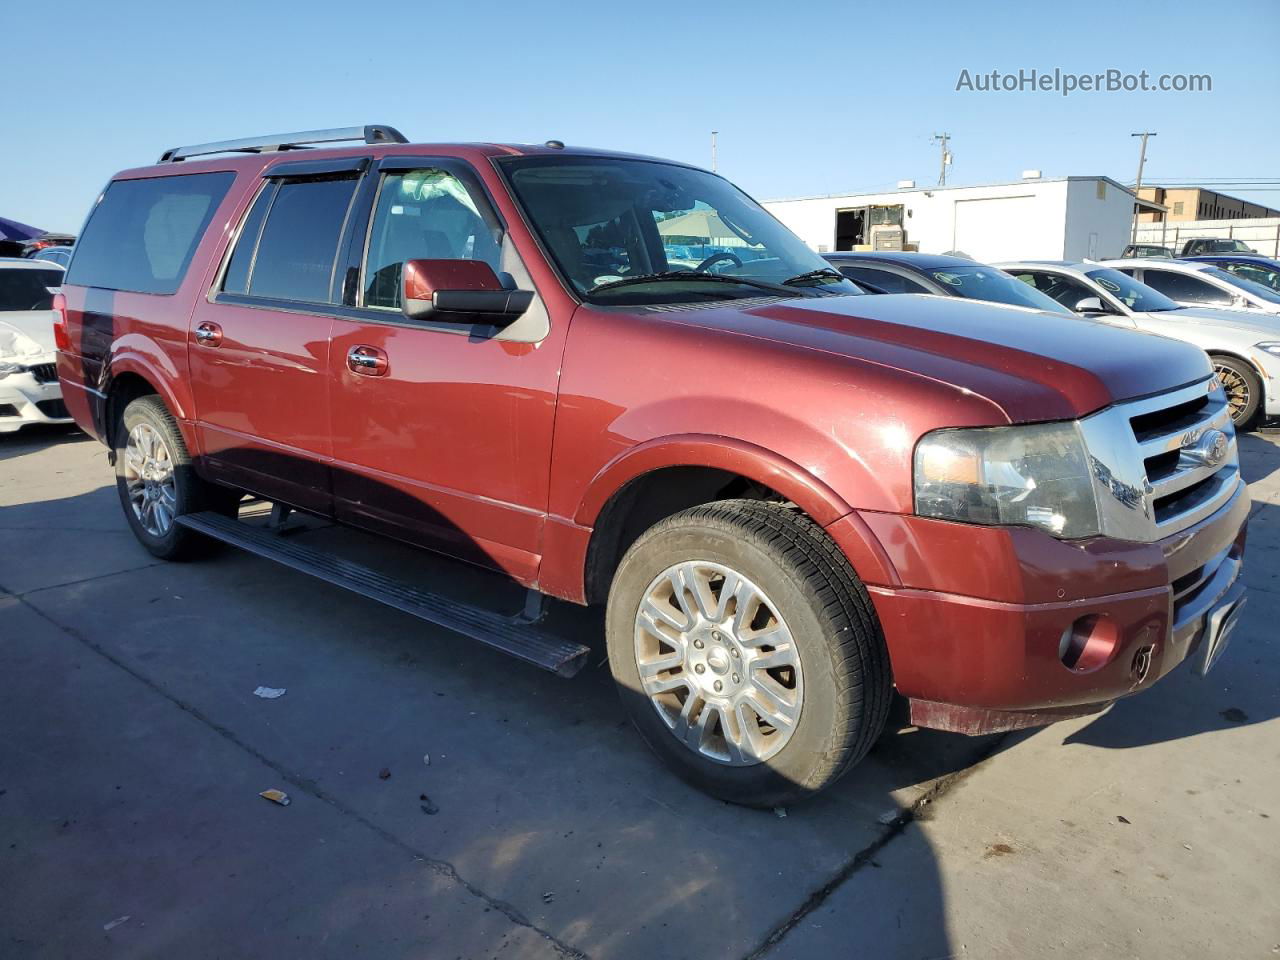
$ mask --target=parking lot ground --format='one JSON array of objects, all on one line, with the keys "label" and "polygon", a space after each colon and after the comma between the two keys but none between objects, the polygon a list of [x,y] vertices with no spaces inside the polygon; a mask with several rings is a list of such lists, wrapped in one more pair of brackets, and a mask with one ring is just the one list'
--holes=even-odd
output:
[{"label": "parking lot ground", "polygon": [[[695,957],[1270,956],[1280,941],[1280,719],[1280,653],[1280,446],[1259,435],[1241,441],[1256,503],[1246,568],[1252,592],[1243,626],[1208,679],[1184,669],[1100,717],[1002,738],[971,739],[899,727],[889,730],[866,761],[833,790],[780,816],[714,802],[668,775],[621,718],[599,647],[600,614],[557,603],[548,624],[596,650],[588,670],[568,682],[268,562],[227,549],[199,564],[159,564],[134,543],[119,511],[102,447],[71,432],[39,431],[0,439],[0,954],[6,957],[273,956],[691,958]],[[518,609],[522,594],[492,575],[343,531],[318,529],[299,536],[336,543],[405,577],[506,610]],[[257,796],[270,787],[291,795],[286,808]],[[257,685],[287,688],[276,701],[253,696]]]}]

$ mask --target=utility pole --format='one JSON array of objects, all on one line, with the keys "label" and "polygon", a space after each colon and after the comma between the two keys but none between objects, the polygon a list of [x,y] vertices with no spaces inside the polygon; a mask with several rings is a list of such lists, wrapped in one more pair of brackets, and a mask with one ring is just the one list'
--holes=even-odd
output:
[{"label": "utility pole", "polygon": [[[1145,162],[1146,150],[1149,137],[1159,135],[1155,132],[1131,133],[1132,137],[1141,137],[1140,157],[1134,191],[1136,198],[1140,199],[1140,192]],[[1140,207],[1135,204],[1131,238],[1131,243],[1136,243],[1136,234]]]},{"label": "utility pole", "polygon": [[933,135],[933,141],[941,144],[941,157],[940,172],[938,182],[938,186],[945,186],[946,182],[947,167],[951,164],[952,158],[948,148],[950,134],[945,133]]},{"label": "utility pole", "polygon": [[712,172],[717,172],[717,137],[718,131],[713,130],[711,133],[711,168]]}]

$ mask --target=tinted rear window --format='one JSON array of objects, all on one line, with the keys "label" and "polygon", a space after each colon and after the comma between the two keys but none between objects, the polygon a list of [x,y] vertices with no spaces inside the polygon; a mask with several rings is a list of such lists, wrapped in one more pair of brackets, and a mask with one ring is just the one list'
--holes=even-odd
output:
[{"label": "tinted rear window", "polygon": [[78,242],[67,282],[77,285],[154,294],[173,294],[182,282],[199,241],[235,177],[230,171],[112,182],[92,214]]},{"label": "tinted rear window", "polygon": [[60,286],[63,281],[63,271],[54,269],[0,268],[0,311],[46,310],[51,307],[52,295],[47,288]]}]

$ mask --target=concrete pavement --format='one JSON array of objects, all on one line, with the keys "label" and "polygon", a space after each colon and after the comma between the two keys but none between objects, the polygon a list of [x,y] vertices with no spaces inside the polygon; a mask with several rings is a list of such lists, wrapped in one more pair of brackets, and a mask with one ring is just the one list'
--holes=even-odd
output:
[{"label": "concrete pavement", "polygon": [[[1252,594],[1244,625],[1207,681],[1183,671],[1100,717],[1007,738],[968,739],[910,729],[889,731],[866,762],[831,792],[780,817],[713,802],[668,776],[621,718],[600,652],[580,677],[566,682],[267,562],[229,550],[198,564],[158,564],[135,543],[122,520],[102,447],[71,432],[45,431],[0,438],[0,955],[7,957],[268,956],[709,958],[867,956],[1270,956],[1280,940],[1277,743],[1280,665],[1273,625],[1280,614],[1280,449],[1268,438],[1243,439],[1256,505],[1247,565]],[[303,537],[335,540],[402,575],[515,611],[521,594],[490,575],[343,531],[319,531]],[[599,649],[599,614],[556,604],[550,625]],[[291,794],[291,806],[276,807],[256,794],[273,786]],[[288,688],[278,701],[253,697],[256,685]]]}]

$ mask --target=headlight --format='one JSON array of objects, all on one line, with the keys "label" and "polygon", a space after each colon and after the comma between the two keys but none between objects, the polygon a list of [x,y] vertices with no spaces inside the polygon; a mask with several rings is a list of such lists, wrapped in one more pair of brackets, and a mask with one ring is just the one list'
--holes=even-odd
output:
[{"label": "headlight", "polygon": [[11,374],[21,372],[24,368],[21,364],[0,360],[0,379],[4,379]]},{"label": "headlight", "polygon": [[1280,356],[1280,342],[1263,342],[1261,343],[1255,344],[1255,349],[1261,350],[1276,356]]},{"label": "headlight", "polygon": [[1098,509],[1089,468],[1089,460],[1078,425],[1072,422],[937,431],[923,437],[916,447],[914,463],[914,505],[918,515],[989,525],[1030,525],[1063,539],[1097,535],[1100,531]]}]

